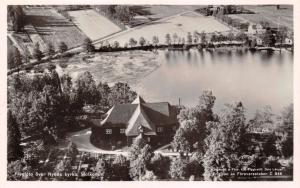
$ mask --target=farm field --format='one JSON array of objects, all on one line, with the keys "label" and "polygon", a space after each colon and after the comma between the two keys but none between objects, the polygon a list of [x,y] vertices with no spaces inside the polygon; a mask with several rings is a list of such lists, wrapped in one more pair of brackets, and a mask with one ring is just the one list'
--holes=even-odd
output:
[{"label": "farm field", "polygon": [[[57,49],[60,42],[65,42],[69,48],[75,47],[81,45],[86,37],[85,34],[80,31],[75,25],[60,14],[53,8],[49,7],[31,7],[25,9],[26,17],[30,21],[29,25],[33,25],[37,33],[44,42],[45,43],[51,42],[54,46]],[[30,37],[30,31],[28,31],[29,35]]]},{"label": "farm field", "polygon": [[[194,12],[188,12],[181,14],[170,17],[139,26],[130,30],[119,33],[106,39],[111,43],[118,41],[121,46],[128,42],[131,37],[138,41],[140,37],[144,37],[148,41],[152,42],[152,38],[154,35],[158,36],[160,43],[165,43],[165,36],[168,32],[171,36],[175,33],[180,37],[186,37],[188,32],[193,33],[195,30],[199,32],[203,31],[208,33],[215,32],[226,32],[230,30],[230,28],[223,24],[218,21],[212,17],[205,17],[201,15]],[[96,44],[97,47],[100,46]]]},{"label": "farm field", "polygon": [[256,12],[256,14],[240,14],[235,16],[240,17],[254,23],[258,23],[261,21],[266,21],[270,23],[271,27],[286,26],[289,30],[293,30],[293,6],[286,5],[282,6],[281,5],[279,10],[276,9],[276,6],[255,6],[247,5],[249,6],[244,6],[245,8],[250,10]]},{"label": "farm field", "polygon": [[73,22],[77,25],[79,29],[85,33],[91,40],[95,40],[100,39],[107,36],[115,33],[121,31],[121,28],[115,24],[105,17],[99,14],[93,10],[89,9],[87,10],[68,11],[69,14],[72,18]]},{"label": "farm field", "polygon": [[179,5],[155,5],[151,6],[149,5],[135,5],[137,6],[133,6],[134,11],[141,15],[145,16],[152,20],[155,20],[171,16],[177,14],[181,12],[189,11],[193,11],[199,8],[203,7],[203,5],[183,5],[177,6]]}]

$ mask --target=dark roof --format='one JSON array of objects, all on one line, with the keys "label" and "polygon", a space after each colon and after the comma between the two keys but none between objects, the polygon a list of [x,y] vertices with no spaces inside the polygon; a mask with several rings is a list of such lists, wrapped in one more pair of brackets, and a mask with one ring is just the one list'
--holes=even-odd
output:
[{"label": "dark roof", "polygon": [[111,110],[112,110],[105,121],[105,124],[102,126],[117,127],[126,127],[127,125],[127,123],[136,109],[138,105],[139,104],[117,104],[113,106]]},{"label": "dark roof", "polygon": [[145,103],[141,104],[142,109],[143,109],[148,116],[151,121],[156,125],[162,125],[160,126],[167,125],[177,123],[177,119],[175,110],[166,102],[161,102],[159,103]]},{"label": "dark roof", "polygon": [[[122,127],[127,128],[130,118],[133,117],[134,112],[138,109],[138,105],[140,105],[140,110],[143,111],[143,116],[144,116],[156,126],[164,126],[173,124],[177,123],[177,119],[175,110],[170,106],[168,102],[160,102],[158,103],[151,103],[129,104],[122,104],[116,105],[109,111],[108,111],[106,119],[100,124],[97,126],[108,127]],[[142,112],[137,112],[140,113]]]}]

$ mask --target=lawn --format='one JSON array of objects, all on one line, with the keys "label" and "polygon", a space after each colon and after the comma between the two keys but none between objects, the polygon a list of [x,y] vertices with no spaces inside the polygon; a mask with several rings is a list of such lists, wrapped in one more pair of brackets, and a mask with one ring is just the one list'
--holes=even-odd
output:
[{"label": "lawn", "polygon": [[245,6],[245,8],[255,12],[257,14],[240,14],[235,16],[237,16],[250,21],[251,22],[255,23],[259,23],[261,21],[266,21],[270,23],[272,27],[285,26],[290,30],[293,30],[293,6],[289,5],[282,5],[278,11],[275,6],[255,6],[247,5],[249,6]]},{"label": "lawn", "polygon": [[95,40],[100,39],[107,36],[115,33],[121,31],[121,28],[115,24],[105,17],[99,14],[93,10],[91,9],[87,9],[89,10],[84,10],[70,11],[68,12],[71,17],[73,21],[78,27],[78,28],[86,34],[91,40]]},{"label": "lawn", "polygon": [[217,31],[218,32],[225,32],[230,30],[230,28],[221,23],[212,17],[206,17],[194,12],[189,12],[181,15],[177,15],[145,24],[137,27],[131,30],[125,31],[117,34],[109,38],[108,41],[112,43],[117,40],[121,46],[128,42],[130,38],[134,38],[138,41],[140,37],[144,37],[148,41],[152,42],[152,38],[154,35],[158,36],[160,44],[165,44],[165,36],[168,32],[172,36],[175,32],[180,37],[186,37],[188,32],[193,33],[195,30],[199,32],[203,31],[208,33]]},{"label": "lawn", "polygon": [[[49,7],[31,7],[25,9],[26,16],[28,21],[28,25],[33,25],[35,29],[35,34],[39,34],[40,38],[46,43],[50,42],[54,44],[55,48],[57,49],[60,42],[65,42],[69,48],[75,47],[81,45],[86,37],[86,35],[79,30],[75,25],[60,14],[53,8]],[[30,33],[33,33],[31,31],[27,31]]]}]

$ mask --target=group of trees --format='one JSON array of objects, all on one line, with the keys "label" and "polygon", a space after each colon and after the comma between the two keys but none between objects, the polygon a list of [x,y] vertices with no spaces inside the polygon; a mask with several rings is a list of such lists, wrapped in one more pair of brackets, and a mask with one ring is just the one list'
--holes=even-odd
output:
[{"label": "group of trees", "polygon": [[[70,76],[64,75],[60,77],[55,70],[55,67],[50,66],[43,72],[31,74],[24,73],[16,74],[9,78],[8,85],[8,158],[12,161],[23,157],[22,153],[25,153],[25,157],[34,156],[35,149],[39,146],[44,147],[49,147],[56,144],[59,138],[63,137],[67,132],[77,127],[76,116],[81,115],[83,111],[82,107],[89,104],[98,105],[104,110],[108,109],[116,103],[125,103],[132,102],[137,94],[125,83],[116,83],[114,86],[110,87],[105,83],[96,84],[91,74],[87,71],[81,75],[73,82]],[[21,140],[27,145],[24,152],[20,146]]]},{"label": "group of trees", "polygon": [[[123,156],[109,157],[100,156],[98,159],[86,162],[95,167],[91,172],[97,173],[98,176],[89,177],[89,180],[161,180],[165,179],[184,180],[188,179],[221,180],[237,180],[237,177],[224,171],[218,172],[217,169],[243,168],[280,167],[279,159],[286,159],[292,157],[293,153],[293,106],[291,105],[284,109],[281,115],[277,117],[273,114],[269,106],[257,111],[251,120],[246,121],[245,109],[241,102],[226,105],[221,114],[214,114],[213,109],[216,98],[211,91],[204,91],[200,97],[198,105],[192,108],[182,108],[178,117],[180,126],[175,135],[172,144],[173,148],[181,154],[176,157],[170,158],[154,153],[151,146],[142,138],[136,138],[129,150],[128,158]],[[96,84],[89,72],[84,73],[73,83],[71,78],[66,75],[59,77],[53,69],[38,77],[30,78],[20,75],[12,80],[9,91],[8,132],[8,172],[32,171],[37,168],[55,172],[71,172],[78,159],[78,152],[74,144],[70,144],[65,152],[58,155],[65,155],[64,159],[58,160],[54,163],[45,162],[43,166],[37,163],[40,158],[46,161],[54,155],[45,144],[53,141],[61,130],[62,126],[66,126],[66,114],[78,113],[84,104],[96,104],[104,106],[112,106],[115,102],[122,103],[131,102],[136,94],[132,92],[127,84],[118,83],[111,87],[102,83]],[[255,131],[270,127],[266,138],[256,141]],[[253,161],[245,167],[240,158],[244,155],[249,155]],[[19,146],[21,139],[26,140],[31,139],[30,147],[23,149]],[[63,177],[56,180],[78,180],[74,177]],[[264,145],[258,144],[264,139]],[[293,160],[289,160],[289,169]],[[17,178],[12,175],[12,179]]]},{"label": "group of trees", "polygon": [[130,6],[126,5],[99,5],[98,8],[102,12],[107,16],[114,19],[118,20],[124,23],[126,23],[130,22],[133,18],[135,14],[134,13]]},{"label": "group of trees", "polygon": [[230,41],[244,41],[242,42],[248,41],[248,36],[244,33],[240,33],[236,34],[236,35],[232,33],[228,33],[227,35],[221,35],[223,34],[215,35],[217,34],[212,34],[211,38],[211,42],[215,42]]},{"label": "group of trees", "polygon": [[[257,111],[253,119],[246,121],[245,113],[245,109],[241,102],[232,104],[227,104],[221,114],[214,114],[212,110],[214,104],[215,98],[210,91],[204,91],[200,98],[199,105],[193,108],[182,109],[178,117],[180,126],[175,135],[172,144],[174,149],[182,153],[181,157],[177,158],[176,163],[174,160],[175,169],[179,171],[173,175],[175,177],[188,178],[187,174],[188,170],[183,170],[188,167],[188,162],[190,158],[187,154],[194,153],[198,153],[198,167],[204,169],[204,173],[196,174],[191,174],[195,177],[200,177],[206,180],[237,180],[238,176],[221,170],[234,168],[239,169],[247,167],[257,168],[283,166],[279,163],[279,159],[287,159],[292,157],[293,145],[292,137],[293,123],[293,109],[292,105],[283,110],[281,115],[276,118],[269,107],[266,107],[262,110]],[[244,155],[251,156],[252,163],[247,166],[239,159]],[[267,129],[267,136],[264,136],[256,131],[259,127],[259,130]],[[289,166],[284,168],[288,170]],[[263,141],[263,145],[259,144]],[[273,160],[272,164],[269,160]]]},{"label": "group of trees", "polygon": [[11,69],[19,66],[23,63],[22,60],[22,54],[21,56],[19,49],[11,45],[8,45],[7,54],[7,63],[8,69]]},{"label": "group of trees", "polygon": [[36,60],[41,60],[45,55],[51,57],[54,55],[55,55],[56,51],[60,52],[58,53],[63,53],[67,51],[68,49],[68,47],[65,42],[60,42],[58,46],[58,50],[56,50],[54,46],[50,41],[48,44],[47,42],[46,50],[44,54],[42,51],[41,51],[39,43],[35,43],[33,51],[33,58],[38,59]]}]

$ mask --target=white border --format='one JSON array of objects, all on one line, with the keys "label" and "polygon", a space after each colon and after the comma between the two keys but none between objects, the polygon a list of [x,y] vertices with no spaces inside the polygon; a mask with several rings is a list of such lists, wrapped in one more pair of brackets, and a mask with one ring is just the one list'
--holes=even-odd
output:
[{"label": "white border", "polygon": [[[11,0],[5,0],[0,2],[0,38],[1,44],[0,55],[1,59],[0,78],[0,141],[0,187],[16,187],[29,188],[41,187],[46,188],[55,186],[58,187],[66,187],[81,188],[85,186],[101,188],[102,187],[119,187],[119,186],[131,188],[139,187],[143,186],[143,188],[158,187],[180,187],[184,186],[197,187],[235,188],[246,187],[255,187],[290,188],[300,188],[300,165],[299,161],[300,157],[299,153],[300,129],[299,130],[300,114],[299,100],[300,94],[300,78],[299,73],[300,69],[299,45],[300,1],[294,0],[241,0],[237,1],[229,0],[185,0],[131,0],[71,0]],[[294,62],[294,115],[295,119],[294,128],[294,180],[291,182],[211,182],[206,181],[204,182],[164,182],[160,181],[150,182],[20,182],[10,182],[6,181],[6,170],[7,164],[6,160],[7,152],[6,153],[7,141],[6,117],[7,95],[6,89],[7,81],[7,63],[6,50],[7,46],[6,39],[7,27],[6,8],[8,4],[74,4],[205,4],[259,4],[294,4],[294,39],[295,43]]]}]

